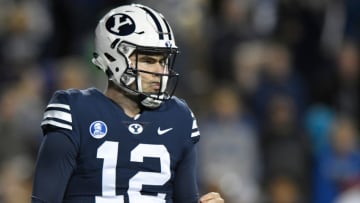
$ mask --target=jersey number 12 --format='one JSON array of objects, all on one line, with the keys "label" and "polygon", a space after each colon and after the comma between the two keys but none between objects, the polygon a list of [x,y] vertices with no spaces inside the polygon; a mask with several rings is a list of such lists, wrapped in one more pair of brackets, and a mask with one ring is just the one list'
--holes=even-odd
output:
[{"label": "jersey number 12", "polygon": [[[140,171],[130,178],[129,183],[128,195],[130,203],[146,202],[149,203],[165,203],[165,198],[166,194],[162,193],[158,193],[157,196],[141,195],[142,185],[149,185],[160,186],[165,184],[171,178],[170,165],[170,157],[169,153],[164,145],[144,144],[139,144],[130,152],[130,162],[143,162],[144,157],[159,158],[161,171],[157,172]],[[116,168],[118,156],[118,149],[119,143],[112,141],[106,141],[97,149],[97,158],[103,159],[102,182],[102,196],[96,196],[96,203],[124,203],[124,195],[116,195]]]}]

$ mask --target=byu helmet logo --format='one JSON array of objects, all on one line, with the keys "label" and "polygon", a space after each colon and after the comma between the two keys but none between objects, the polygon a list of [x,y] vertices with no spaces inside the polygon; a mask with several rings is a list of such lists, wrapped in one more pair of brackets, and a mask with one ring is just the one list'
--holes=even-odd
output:
[{"label": "byu helmet logo", "polygon": [[135,24],[133,20],[130,16],[123,14],[115,14],[110,17],[109,18],[106,23],[106,27],[108,31],[116,35],[124,36],[133,33],[135,30]]}]

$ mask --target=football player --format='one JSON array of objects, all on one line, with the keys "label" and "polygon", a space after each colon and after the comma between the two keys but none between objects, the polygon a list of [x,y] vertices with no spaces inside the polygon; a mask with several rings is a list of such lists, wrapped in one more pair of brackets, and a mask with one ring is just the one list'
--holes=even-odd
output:
[{"label": "football player", "polygon": [[140,203],[195,203],[199,202],[220,203],[224,201],[218,193],[212,192],[199,197],[198,193],[196,171],[196,145],[199,140],[200,134],[195,117],[185,102],[173,95],[179,75],[172,69],[178,51],[170,25],[161,14],[148,7],[137,4],[119,6],[107,13],[99,22],[95,32],[95,51],[92,62],[109,77],[108,86],[104,93],[95,88],[62,90],[55,92],[45,110],[42,125],[44,136],[39,152],[34,179],[32,198],[32,203]]}]

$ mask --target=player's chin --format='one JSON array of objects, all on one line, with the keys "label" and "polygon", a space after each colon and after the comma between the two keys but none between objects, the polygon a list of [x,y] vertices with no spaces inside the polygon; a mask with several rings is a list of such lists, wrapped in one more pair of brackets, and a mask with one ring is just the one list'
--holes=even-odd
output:
[{"label": "player's chin", "polygon": [[141,92],[146,95],[157,95],[159,92],[155,90],[149,90],[151,91],[148,90],[146,91]]},{"label": "player's chin", "polygon": [[151,87],[149,91],[146,91],[147,94],[155,94],[156,95],[160,93],[160,88],[158,87],[152,87],[152,89]]}]

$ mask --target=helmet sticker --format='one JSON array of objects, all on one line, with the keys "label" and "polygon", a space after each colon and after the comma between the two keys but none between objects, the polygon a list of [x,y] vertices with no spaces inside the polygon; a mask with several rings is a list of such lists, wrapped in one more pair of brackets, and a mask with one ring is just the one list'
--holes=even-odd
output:
[{"label": "helmet sticker", "polygon": [[125,36],[130,34],[134,32],[136,27],[133,19],[129,16],[125,14],[115,14],[111,16],[110,16],[108,20],[106,22],[106,29],[113,34],[121,36]]},{"label": "helmet sticker", "polygon": [[159,21],[156,16],[149,8],[145,7],[139,7],[141,8],[147,12],[153,20],[157,28],[159,35],[159,39],[162,40],[164,39],[164,35],[163,30]]},{"label": "helmet sticker", "polygon": [[170,41],[166,41],[165,43],[166,47],[171,48],[172,46],[172,42]]},{"label": "helmet sticker", "polygon": [[107,133],[107,125],[102,121],[96,121],[92,122],[89,128],[89,133],[90,131],[91,136],[97,139],[100,139],[104,137]]}]

